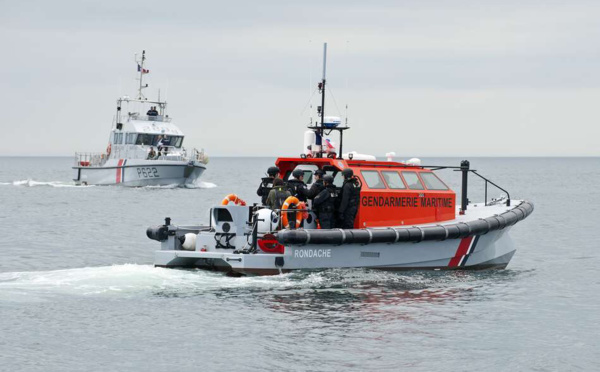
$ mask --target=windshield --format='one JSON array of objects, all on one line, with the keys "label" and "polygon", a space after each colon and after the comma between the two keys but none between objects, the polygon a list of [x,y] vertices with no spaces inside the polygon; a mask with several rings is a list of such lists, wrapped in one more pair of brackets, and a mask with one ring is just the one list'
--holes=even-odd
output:
[{"label": "windshield", "polygon": [[162,144],[166,146],[170,146],[178,148],[182,146],[183,138],[182,136],[168,136],[148,134],[139,134],[136,141],[136,145],[148,145],[157,146],[158,142],[162,140]]}]

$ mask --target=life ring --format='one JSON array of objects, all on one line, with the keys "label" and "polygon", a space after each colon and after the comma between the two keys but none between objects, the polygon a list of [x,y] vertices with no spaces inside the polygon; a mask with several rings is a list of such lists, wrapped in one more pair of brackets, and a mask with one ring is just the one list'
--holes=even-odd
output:
[{"label": "life ring", "polygon": [[112,148],[110,143],[109,143],[106,150],[107,156],[107,157],[111,154],[111,150]]},{"label": "life ring", "polygon": [[296,213],[296,227],[298,228],[305,217],[306,211],[306,205],[304,202],[300,202],[298,198],[293,196],[289,196],[285,201],[282,207],[282,211],[281,215],[282,223],[285,228],[289,228],[288,214],[285,210],[289,209],[290,205],[295,204],[298,210]]},{"label": "life ring", "polygon": [[229,194],[223,199],[221,204],[223,205],[227,205],[230,203],[228,202],[232,202],[236,205],[246,206],[246,202],[239,198],[234,194]]}]

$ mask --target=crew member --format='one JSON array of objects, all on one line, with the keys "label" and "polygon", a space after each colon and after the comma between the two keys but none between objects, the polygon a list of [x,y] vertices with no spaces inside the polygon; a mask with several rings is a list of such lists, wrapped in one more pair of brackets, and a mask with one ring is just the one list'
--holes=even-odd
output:
[{"label": "crew member", "polygon": [[147,116],[158,116],[158,111],[157,111],[155,106],[152,106],[148,112],[147,111]]},{"label": "crew member", "polygon": [[313,208],[316,212],[322,230],[323,229],[330,229],[334,227],[334,218],[335,204],[337,197],[337,191],[335,185],[333,185],[333,178],[330,174],[323,177],[323,188],[313,200]]},{"label": "crew member", "polygon": [[147,159],[150,160],[155,158],[156,157],[156,153],[153,147],[150,147],[150,151],[149,151]]},{"label": "crew member", "polygon": [[161,156],[162,147],[163,137],[162,135],[159,135],[157,139],[157,143],[156,144],[158,151],[158,156]]},{"label": "crew member", "polygon": [[273,183],[276,178],[280,178],[280,170],[277,166],[273,166],[268,168],[267,173],[267,177],[262,178],[258,189],[257,190],[257,195],[262,197],[261,198],[262,205],[266,205],[266,201],[270,191],[273,187]]},{"label": "crew member", "polygon": [[269,192],[265,205],[273,210],[280,209],[286,200],[291,194],[285,186],[283,180],[279,178],[275,178],[273,181],[273,188]]},{"label": "crew member", "polygon": [[167,155],[169,148],[170,144],[171,146],[170,139],[167,135],[165,135],[162,140],[162,146],[164,155]]},{"label": "crew member", "polygon": [[344,181],[341,192],[341,200],[338,212],[338,222],[341,228],[346,229],[352,229],[354,226],[354,221],[358,210],[359,204],[361,185],[360,181],[354,176],[352,169],[347,168],[342,171],[344,177]]},{"label": "crew member", "polygon": [[287,184],[288,188],[293,196],[297,197],[299,201],[303,202],[307,201],[308,190],[303,180],[304,176],[304,172],[300,169],[295,169],[291,175],[295,178],[288,179]]},{"label": "crew member", "polygon": [[322,169],[318,169],[314,171],[314,178],[315,180],[311,187],[308,191],[307,197],[312,200],[325,188],[322,177],[325,173]]}]

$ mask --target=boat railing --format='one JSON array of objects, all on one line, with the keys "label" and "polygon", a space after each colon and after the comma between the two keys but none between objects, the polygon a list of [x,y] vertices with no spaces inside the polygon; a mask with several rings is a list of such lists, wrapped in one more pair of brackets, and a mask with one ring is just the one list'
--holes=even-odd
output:
[{"label": "boat railing", "polygon": [[161,122],[171,122],[171,118],[167,116],[161,115],[154,116],[146,115],[130,114],[129,117],[130,120],[148,121]]},{"label": "boat railing", "polygon": [[[470,169],[470,162],[467,160],[463,160],[459,166],[421,166],[421,167],[433,170],[449,169],[453,169],[456,171],[462,172],[461,199],[461,207],[460,214],[464,214],[467,208],[468,202],[468,174],[473,173],[485,181],[485,206],[491,205],[488,202],[488,184],[490,184],[505,193],[506,193],[506,206],[511,206],[511,200],[509,192],[487,178],[479,174],[476,170]],[[493,203],[499,202],[492,199]]]},{"label": "boat railing", "polygon": [[85,152],[81,153],[75,153],[75,166],[82,167],[98,167],[102,166],[106,163],[107,157],[105,153],[97,152]]}]

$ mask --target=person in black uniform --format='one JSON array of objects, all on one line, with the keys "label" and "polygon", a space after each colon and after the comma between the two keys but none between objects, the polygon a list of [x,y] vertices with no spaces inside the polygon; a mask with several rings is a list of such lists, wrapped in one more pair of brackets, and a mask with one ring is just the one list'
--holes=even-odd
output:
[{"label": "person in black uniform", "polygon": [[315,180],[311,187],[308,191],[307,198],[313,200],[325,187],[323,183],[323,176],[325,173],[322,169],[318,169],[314,171],[314,176]]},{"label": "person in black uniform", "polygon": [[323,188],[313,200],[313,209],[316,210],[317,216],[320,223],[321,229],[330,229],[334,227],[335,212],[335,204],[337,197],[337,190],[333,182],[333,178],[330,174],[323,177]]},{"label": "person in black uniform", "polygon": [[303,180],[304,176],[304,171],[299,169],[295,169],[292,174],[293,178],[287,180],[287,186],[293,196],[297,197],[300,202],[307,202],[308,190]]},{"label": "person in black uniform", "polygon": [[261,197],[261,201],[263,205],[266,205],[267,198],[271,189],[273,188],[273,183],[274,179],[279,178],[280,173],[280,169],[276,166],[268,167],[267,173],[267,177],[262,178],[259,187],[257,191],[257,195]]},{"label": "person in black uniform", "polygon": [[341,200],[338,212],[339,222],[340,227],[344,229],[352,229],[354,226],[354,221],[358,210],[359,204],[361,185],[359,180],[354,175],[352,169],[347,168],[342,171],[344,178],[341,194]]}]

